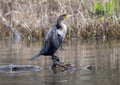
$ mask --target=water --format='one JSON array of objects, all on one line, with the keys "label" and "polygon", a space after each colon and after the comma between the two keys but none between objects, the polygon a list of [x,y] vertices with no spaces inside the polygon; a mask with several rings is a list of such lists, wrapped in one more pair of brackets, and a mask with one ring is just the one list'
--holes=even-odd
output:
[{"label": "water", "polygon": [[[29,41],[24,41],[20,43],[13,43],[12,41],[8,40],[1,40],[0,43],[0,66],[5,65],[13,64],[20,65],[36,65],[42,67],[42,70],[38,71],[26,72],[13,74],[0,72],[0,85],[119,85],[120,79],[120,42],[118,41],[73,41],[69,41],[65,44],[63,45],[64,51],[60,50],[56,53],[60,58],[60,60],[66,62],[66,63],[70,62],[71,64],[75,66],[76,70],[75,71],[71,71],[59,72],[59,71],[55,74],[52,73],[49,68],[52,62],[50,57],[41,56],[41,57],[33,61],[32,62],[28,60],[31,57],[41,49],[42,43],[40,42],[29,43]],[[89,70],[86,69],[87,66],[91,66],[95,69]]]}]

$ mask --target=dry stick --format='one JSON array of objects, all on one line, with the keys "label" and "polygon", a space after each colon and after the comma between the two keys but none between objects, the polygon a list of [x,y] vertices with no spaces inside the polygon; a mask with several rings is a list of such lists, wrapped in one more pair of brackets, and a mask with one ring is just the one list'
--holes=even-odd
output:
[{"label": "dry stick", "polygon": [[0,21],[13,31],[14,31],[14,30],[10,24],[8,22],[3,16],[0,16]]},{"label": "dry stick", "polygon": [[0,15],[0,21],[4,24],[10,29],[11,29],[14,34],[14,40],[16,41],[20,41],[21,39],[21,37],[17,30],[15,30],[12,26],[11,24],[10,26],[10,24],[4,17]]}]

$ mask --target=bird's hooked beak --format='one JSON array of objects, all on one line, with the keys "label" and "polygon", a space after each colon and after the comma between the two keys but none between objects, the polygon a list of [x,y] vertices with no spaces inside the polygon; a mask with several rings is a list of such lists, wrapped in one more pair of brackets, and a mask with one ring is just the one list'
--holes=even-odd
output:
[{"label": "bird's hooked beak", "polygon": [[66,15],[65,18],[68,18],[72,16],[73,15]]}]

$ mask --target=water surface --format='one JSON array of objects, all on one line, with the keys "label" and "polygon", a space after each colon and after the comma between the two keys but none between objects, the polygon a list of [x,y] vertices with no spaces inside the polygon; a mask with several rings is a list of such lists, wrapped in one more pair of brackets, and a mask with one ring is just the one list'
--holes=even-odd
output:
[{"label": "water surface", "polygon": [[[0,43],[0,66],[5,65],[13,64],[20,65],[37,65],[43,68],[39,71],[27,72],[13,74],[5,73],[0,72],[0,85],[119,85],[120,79],[120,73],[119,75],[120,69],[120,64],[119,66],[120,60],[120,41],[74,41],[75,40],[66,42],[63,46],[64,50],[59,49],[59,50],[56,54],[58,57],[59,55],[60,60],[65,62],[66,63],[70,63],[75,66],[76,70],[71,72],[67,71],[63,72],[58,72],[57,74],[53,74],[50,70],[49,68],[52,62],[51,61],[51,57],[47,56],[49,57],[42,56],[39,58],[33,61],[32,62],[28,60],[31,57],[41,49],[42,45],[42,43],[41,42],[37,42],[29,43],[29,41],[25,41],[18,43],[13,43],[12,41],[8,40],[1,40]],[[86,70],[85,67],[87,66],[91,66],[95,69],[91,70]]]}]

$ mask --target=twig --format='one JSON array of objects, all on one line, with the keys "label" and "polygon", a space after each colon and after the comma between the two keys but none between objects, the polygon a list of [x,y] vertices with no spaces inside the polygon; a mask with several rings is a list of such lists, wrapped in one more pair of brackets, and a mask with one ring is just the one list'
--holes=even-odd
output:
[{"label": "twig", "polygon": [[2,16],[0,14],[0,21],[4,24],[10,29],[11,29],[12,33],[13,31],[13,36],[15,41],[20,41],[21,39],[21,37],[18,31],[14,29],[12,25]]}]

